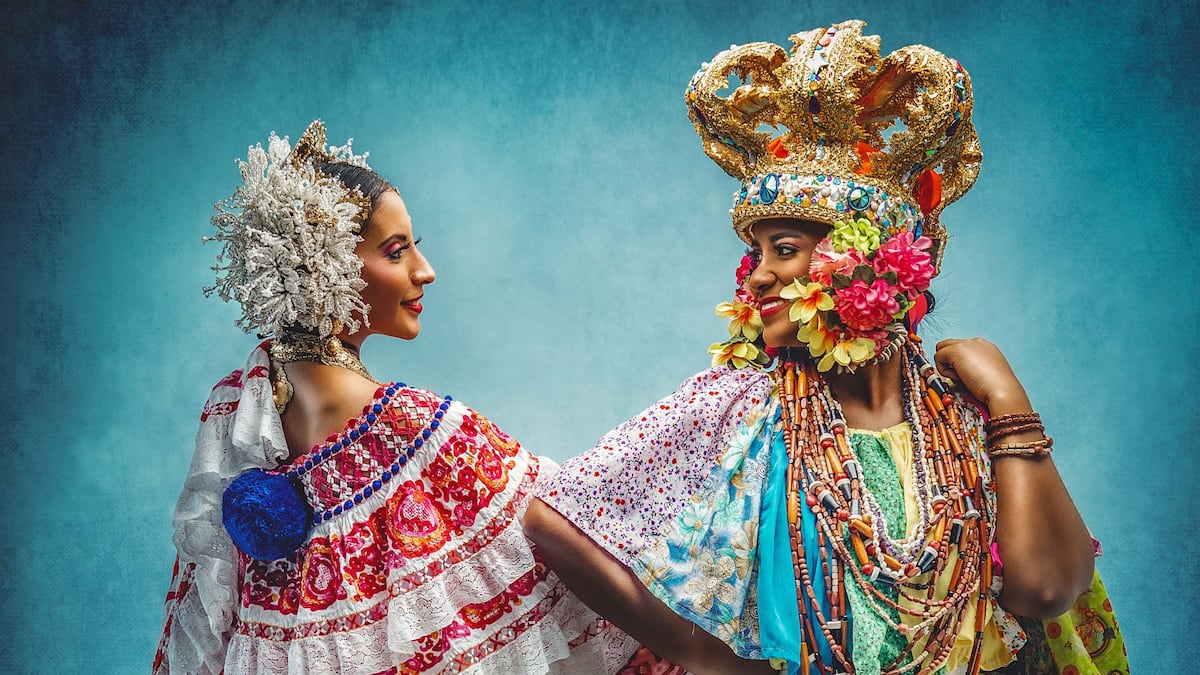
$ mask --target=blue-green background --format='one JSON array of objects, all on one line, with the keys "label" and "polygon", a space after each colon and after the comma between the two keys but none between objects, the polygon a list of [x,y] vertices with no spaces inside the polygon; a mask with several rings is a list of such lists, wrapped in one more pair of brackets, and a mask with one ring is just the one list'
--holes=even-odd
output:
[{"label": "blue-green background", "polygon": [[987,156],[977,188],[944,215],[954,237],[936,290],[942,301],[926,337],[986,335],[1006,350],[1056,439],[1056,460],[1085,518],[1107,550],[1100,563],[1125,631],[1136,673],[1193,671],[1199,511],[1194,500],[1197,355],[1196,176],[1197,12],[1194,3],[988,3],[646,2],[547,2],[537,3],[275,3],[19,4],[5,11],[0,112],[3,221],[0,449],[0,672],[139,672],[149,667],[173,556],[170,515],[189,460],[199,410],[212,383],[241,364],[256,340],[234,329],[235,308],[200,296],[217,249],[201,246],[213,202],[233,192],[238,176],[233,160],[273,130],[296,137],[317,116],[327,121],[331,142],[349,137],[401,189],[439,279],[427,292],[423,334],[414,343],[368,341],[365,360],[376,373],[456,395],[484,412],[533,450],[564,460],[707,364],[706,346],[725,331],[711,307],[729,296],[740,247],[725,216],[735,184],[704,156],[684,112],[681,91],[698,65],[731,43],[785,40],[791,32],[850,17],[864,18],[890,49],[922,42],[960,59],[973,75],[976,123]]}]

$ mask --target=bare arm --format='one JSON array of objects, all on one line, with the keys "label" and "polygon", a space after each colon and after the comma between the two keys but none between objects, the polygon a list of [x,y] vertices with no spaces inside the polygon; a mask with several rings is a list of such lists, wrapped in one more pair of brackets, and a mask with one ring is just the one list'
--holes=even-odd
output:
[{"label": "bare arm", "polygon": [[527,510],[524,520],[525,534],[535,543],[542,558],[583,602],[657,654],[696,674],[775,673],[766,662],[740,659],[722,641],[675,613],[655,596],[624,566],[591,540],[551,507],[535,498]]},{"label": "bare arm", "polygon": [[[1004,582],[999,601],[1006,609],[1020,615],[1039,618],[1053,617],[1067,610],[1092,580],[1094,565],[1091,537],[1051,458],[997,457],[992,463],[997,495],[996,537],[1004,564]],[[947,340],[938,344],[935,360],[942,374],[960,383],[995,416],[1031,412],[1032,407],[1027,394],[999,349],[980,337],[967,340]],[[1016,443],[1038,440],[1042,436],[1035,431],[1005,436],[1004,443]]]}]

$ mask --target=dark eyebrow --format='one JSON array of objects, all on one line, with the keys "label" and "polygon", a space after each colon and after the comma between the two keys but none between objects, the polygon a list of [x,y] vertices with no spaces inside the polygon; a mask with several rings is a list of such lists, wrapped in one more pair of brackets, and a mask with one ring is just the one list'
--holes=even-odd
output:
[{"label": "dark eyebrow", "polygon": [[808,235],[804,232],[799,230],[787,231],[785,230],[770,236],[769,240],[772,243],[776,243],[781,239],[788,237],[804,237]]},{"label": "dark eyebrow", "polygon": [[380,243],[376,248],[381,248],[394,241],[403,244],[408,242],[408,238],[406,234],[398,233],[389,237]]}]

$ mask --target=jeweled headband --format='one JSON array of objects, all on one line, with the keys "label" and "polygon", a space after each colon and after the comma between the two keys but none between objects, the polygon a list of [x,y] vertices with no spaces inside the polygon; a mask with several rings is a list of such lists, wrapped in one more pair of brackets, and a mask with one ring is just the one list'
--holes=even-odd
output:
[{"label": "jeweled headband", "polygon": [[316,163],[345,163],[367,168],[367,154],[353,155],[350,140],[342,147],[326,147],[324,125],[320,120],[312,122],[294,148],[272,131],[265,151],[259,143],[249,149],[246,161],[237,160],[243,181],[232,197],[216,204],[212,220],[218,234],[204,239],[223,242],[214,271],[218,274],[214,285],[205,289],[206,296],[216,292],[224,301],[237,300],[244,314],[235,322],[243,331],[277,335],[285,328],[301,328],[325,337],[333,334],[335,321],[356,332],[369,311],[359,292],[366,286],[360,275],[362,261],[355,253],[361,227],[370,217],[370,201],[357,189],[348,189],[339,179],[319,172]]}]

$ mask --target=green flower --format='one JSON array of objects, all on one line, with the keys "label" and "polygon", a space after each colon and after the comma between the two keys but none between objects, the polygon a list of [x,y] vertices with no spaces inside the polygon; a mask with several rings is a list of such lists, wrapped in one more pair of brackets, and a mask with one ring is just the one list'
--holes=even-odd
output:
[{"label": "green flower", "polygon": [[852,248],[865,256],[871,254],[881,246],[881,230],[865,218],[859,218],[846,221],[836,221],[829,236],[834,249],[838,253],[844,253]]}]

